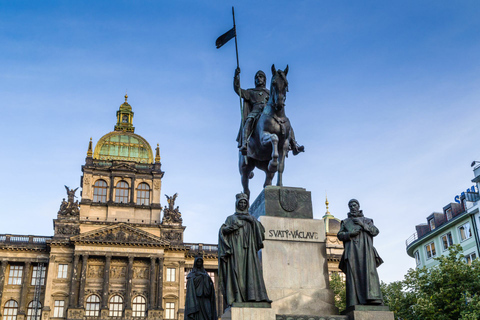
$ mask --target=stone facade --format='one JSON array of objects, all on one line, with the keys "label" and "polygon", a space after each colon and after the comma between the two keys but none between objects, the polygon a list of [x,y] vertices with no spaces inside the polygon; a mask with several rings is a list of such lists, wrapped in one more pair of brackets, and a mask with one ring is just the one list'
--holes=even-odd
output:
[{"label": "stone facade", "polygon": [[[217,246],[187,243],[183,242],[184,227],[179,209],[164,208],[172,218],[162,221],[162,209],[160,202],[162,172],[158,145],[155,157],[148,143],[140,136],[136,135],[132,124],[133,112],[126,100],[117,113],[117,123],[114,130],[101,138],[93,151],[92,140],[90,142],[85,163],[82,167],[81,192],[80,201],[75,201],[69,190],[69,199],[62,201],[54,223],[54,236],[32,236],[0,235],[0,316],[13,315],[12,320],[55,319],[123,319],[138,318],[161,319],[183,319],[186,289],[185,276],[192,267],[196,255],[203,255],[205,267],[210,273],[217,288]],[[217,290],[218,309],[222,310],[222,296]]]},{"label": "stone facade", "polygon": [[329,212],[328,207],[328,200],[325,201],[327,209],[325,214],[323,218],[325,226],[326,244],[326,248],[328,268],[329,276],[333,273],[339,273],[343,279],[344,277],[343,272],[339,268],[339,263],[344,250],[343,243],[336,237],[340,229],[341,221],[340,219],[336,218]]}]

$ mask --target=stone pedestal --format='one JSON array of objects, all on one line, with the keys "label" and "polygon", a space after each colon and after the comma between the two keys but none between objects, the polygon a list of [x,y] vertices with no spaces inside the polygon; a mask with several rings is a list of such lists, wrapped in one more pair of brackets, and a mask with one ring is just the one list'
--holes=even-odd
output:
[{"label": "stone pedestal", "polygon": [[269,298],[273,301],[272,308],[276,315],[306,315],[310,316],[331,315],[338,315],[338,310],[334,305],[334,298],[333,293],[329,288],[326,250],[324,221],[313,219],[311,199],[311,193],[302,188],[278,187],[270,186],[265,188],[252,205],[250,209],[252,215],[258,218],[265,228],[265,236],[264,247],[261,251],[261,257],[264,280]]},{"label": "stone pedestal", "polygon": [[233,307],[227,308],[221,318],[223,320],[275,320],[275,313],[271,308],[239,307],[231,306]]},{"label": "stone pedestal", "polygon": [[348,308],[341,313],[348,317],[348,320],[394,320],[394,313],[390,311],[388,306],[379,306],[361,305],[357,305]]},{"label": "stone pedestal", "polygon": [[261,193],[250,207],[250,213],[260,221],[265,228],[265,236],[264,247],[261,251],[262,271],[269,298],[273,301],[270,308],[252,303],[235,304],[222,315],[222,320],[364,320],[394,320],[393,314],[386,306],[356,306],[348,309],[340,315],[334,304],[334,294],[329,288],[328,272],[326,254],[326,241],[324,221],[313,219],[311,193],[302,188],[268,186]]}]

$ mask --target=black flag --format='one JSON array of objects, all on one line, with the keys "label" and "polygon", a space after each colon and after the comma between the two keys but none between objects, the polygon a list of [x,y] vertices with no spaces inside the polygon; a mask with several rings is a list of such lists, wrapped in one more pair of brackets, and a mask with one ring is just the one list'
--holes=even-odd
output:
[{"label": "black flag", "polygon": [[234,26],[233,28],[228,31],[222,35],[217,38],[216,43],[216,47],[217,49],[221,47],[234,37],[236,36],[236,31]]}]

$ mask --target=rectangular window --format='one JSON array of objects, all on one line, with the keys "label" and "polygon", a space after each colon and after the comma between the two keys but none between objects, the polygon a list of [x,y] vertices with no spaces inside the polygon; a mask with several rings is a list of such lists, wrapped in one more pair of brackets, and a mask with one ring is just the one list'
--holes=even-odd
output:
[{"label": "rectangular window", "polygon": [[450,208],[446,210],[446,215],[447,221],[451,220],[452,218],[452,209]]},{"label": "rectangular window", "polygon": [[430,219],[429,222],[430,230],[434,230],[435,228],[435,223],[434,219]]},{"label": "rectangular window", "polygon": [[67,278],[68,266],[67,264],[60,264],[58,267],[58,273],[57,278],[63,279]]},{"label": "rectangular window", "polygon": [[53,317],[56,318],[63,318],[64,316],[64,309],[65,301],[63,300],[55,300],[54,305],[54,310]]},{"label": "rectangular window", "polygon": [[415,251],[414,255],[415,257],[416,264],[417,266],[420,265],[421,262],[420,257],[419,251]]},{"label": "rectangular window", "polygon": [[472,232],[470,227],[470,223],[468,222],[457,228],[459,229],[459,233],[461,241],[467,240],[468,239],[472,237]]},{"label": "rectangular window", "polygon": [[171,302],[167,302],[165,306],[165,319],[175,319],[175,303]]},{"label": "rectangular window", "polygon": [[453,241],[451,233],[449,232],[441,237],[443,246],[443,250],[447,250],[453,243]]},{"label": "rectangular window", "polygon": [[435,246],[433,242],[431,242],[425,246],[426,249],[427,259],[431,259],[431,258],[436,256]]},{"label": "rectangular window", "polygon": [[44,285],[45,283],[45,269],[47,269],[43,266],[41,267],[37,265],[38,266],[33,266],[32,276],[31,281],[31,285],[36,285],[37,283],[37,278],[40,282],[40,285]]},{"label": "rectangular window", "polygon": [[8,284],[15,285],[21,285],[23,272],[23,266],[14,265],[10,265],[10,269],[9,274]]},{"label": "rectangular window", "polygon": [[169,282],[175,282],[175,273],[176,269],[174,268],[167,268],[167,272],[166,281]]},{"label": "rectangular window", "polygon": [[467,264],[471,264],[473,260],[477,259],[476,258],[476,254],[474,251],[473,253],[467,254],[464,258]]}]

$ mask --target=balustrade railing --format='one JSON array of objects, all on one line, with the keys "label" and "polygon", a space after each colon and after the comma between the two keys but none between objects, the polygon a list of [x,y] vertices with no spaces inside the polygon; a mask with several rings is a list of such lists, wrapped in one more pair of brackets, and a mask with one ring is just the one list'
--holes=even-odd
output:
[{"label": "balustrade railing", "polygon": [[0,237],[0,243],[21,244],[45,244],[47,240],[52,238],[53,237],[44,236],[22,235],[1,234]]},{"label": "balustrade railing", "polygon": [[218,251],[218,245],[212,244],[207,244],[189,243],[184,243],[185,245],[190,247],[190,252],[204,252],[217,253]]}]

